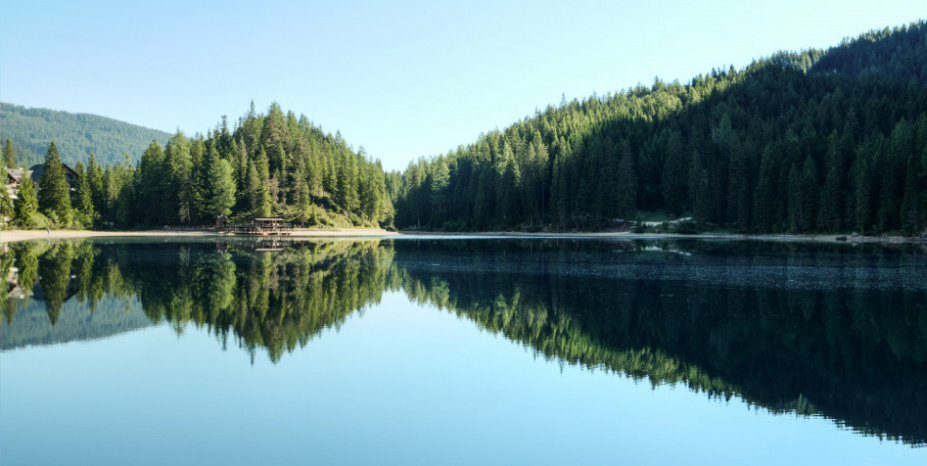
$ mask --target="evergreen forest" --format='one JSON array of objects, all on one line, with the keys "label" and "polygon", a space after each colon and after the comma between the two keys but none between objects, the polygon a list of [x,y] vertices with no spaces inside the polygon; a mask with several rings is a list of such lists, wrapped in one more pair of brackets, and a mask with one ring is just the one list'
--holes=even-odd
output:
[{"label": "evergreen forest", "polygon": [[655,81],[651,85],[551,106],[504,129],[481,135],[475,142],[436,157],[419,159],[401,173],[389,173],[388,181],[398,227],[443,230],[594,230],[624,226],[630,220],[693,218],[696,227],[747,233],[798,232],[922,233],[927,225],[927,25],[922,21],[905,26],[868,32],[824,51],[781,52],[740,69],[715,69],[686,83]]},{"label": "evergreen forest", "polygon": [[[826,50],[780,52],[742,68],[713,69],[684,83],[659,80],[609,95],[562,102],[444,154],[411,162],[403,172],[384,173],[380,162],[310,122],[273,104],[264,115],[252,108],[231,127],[224,116],[215,129],[188,138],[180,131],[166,139],[150,136],[138,159],[91,156],[74,164],[80,182],[70,195],[55,164],[81,156],[92,147],[67,137],[47,145],[44,170],[58,195],[12,200],[0,192],[0,212],[21,227],[133,227],[211,225],[222,214],[237,222],[253,217],[279,216],[300,226],[357,226],[449,231],[519,230],[550,231],[673,228],[678,232],[725,231],[744,233],[841,233],[927,235],[927,37],[927,23],[920,21],[904,26],[871,31]],[[4,140],[4,164],[21,167],[35,148],[24,135]],[[66,118],[5,104],[4,132],[28,117],[75,122],[80,115]],[[655,222],[679,220],[676,226],[652,226]],[[117,143],[131,149],[128,138]]]},{"label": "evergreen forest", "polygon": [[30,108],[5,102],[0,104],[0,115],[4,144],[10,141],[18,158],[18,166],[30,167],[43,162],[43,157],[50,142],[55,142],[60,150],[63,162],[73,166],[79,161],[86,161],[92,152],[102,164],[114,164],[123,162],[127,153],[134,163],[153,139],[165,145],[171,134],[96,115],[81,113],[72,113],[41,108]]},{"label": "evergreen forest", "polygon": [[341,136],[324,133],[304,116],[297,118],[293,112],[284,113],[275,102],[264,115],[257,113],[253,106],[232,130],[224,117],[215,130],[189,138],[179,131],[164,144],[151,140],[135,165],[126,159],[119,163],[104,164],[91,154],[86,165],[81,161],[76,163],[77,183],[70,196],[57,144],[52,141],[47,148],[38,199],[25,195],[12,202],[4,202],[14,223],[24,227],[44,228],[50,225],[77,227],[132,227],[212,225],[223,214],[233,221],[245,221],[253,217],[279,216],[298,225],[311,226],[392,226],[393,208],[386,191],[385,176],[380,162],[371,160],[362,149],[355,151]]}]

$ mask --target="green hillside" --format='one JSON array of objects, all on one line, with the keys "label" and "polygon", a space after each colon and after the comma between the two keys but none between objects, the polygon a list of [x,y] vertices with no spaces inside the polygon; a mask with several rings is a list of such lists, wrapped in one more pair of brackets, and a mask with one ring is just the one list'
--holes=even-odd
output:
[{"label": "green hillside", "polygon": [[743,69],[714,69],[685,83],[656,81],[652,85],[560,104],[479,138],[475,143],[444,155],[411,164],[403,174],[393,173],[388,178],[397,226],[452,230],[518,229],[591,230],[616,226],[618,221],[656,212],[671,218],[692,216],[700,225],[749,233],[784,232],[844,232],[921,234],[927,227],[927,64],[927,23],[922,21],[903,27],[871,31],[824,51],[783,52],[756,61]]},{"label": "green hillside", "polygon": [[153,139],[165,144],[171,135],[165,132],[142,127],[100,116],[81,113],[73,113],[37,108],[32,108],[6,103],[0,103],[0,136],[4,142],[9,138],[16,152],[18,165],[30,166],[42,162],[50,141],[55,141],[64,163],[72,165],[82,159],[85,163],[92,151],[101,164],[118,163],[124,160],[124,153],[129,153],[135,162]]}]

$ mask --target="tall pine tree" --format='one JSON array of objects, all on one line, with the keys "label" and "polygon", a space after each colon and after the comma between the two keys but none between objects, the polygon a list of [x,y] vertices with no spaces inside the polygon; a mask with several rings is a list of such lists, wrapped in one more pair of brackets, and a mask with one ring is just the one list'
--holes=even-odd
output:
[{"label": "tall pine tree", "polygon": [[42,176],[39,182],[38,205],[41,212],[62,227],[67,226],[71,221],[71,211],[70,188],[67,182],[64,167],[62,163],[55,143],[51,141],[46,156]]}]

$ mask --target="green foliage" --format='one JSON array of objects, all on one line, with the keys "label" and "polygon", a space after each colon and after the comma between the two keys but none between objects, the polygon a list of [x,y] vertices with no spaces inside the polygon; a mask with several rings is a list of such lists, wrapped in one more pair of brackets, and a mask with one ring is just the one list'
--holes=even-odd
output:
[{"label": "green foliage", "polygon": [[38,203],[34,185],[32,181],[29,177],[24,177],[20,185],[17,198],[14,202],[14,221],[17,225],[28,228],[32,226],[33,218],[38,213]]},{"label": "green foliage", "polygon": [[741,69],[713,70],[684,84],[656,81],[652,85],[550,107],[503,130],[485,134],[473,143],[441,156],[417,161],[392,178],[390,189],[399,227],[463,225],[468,229],[518,229],[520,225],[543,224],[559,230],[610,228],[616,219],[632,218],[639,211],[663,210],[676,217],[688,214],[704,225],[732,224],[743,233],[845,231],[852,229],[877,233],[903,230],[911,234],[927,230],[927,165],[922,163],[927,145],[927,22],[918,22],[905,27],[868,33],[826,51],[781,52]]},{"label": "green foliage", "polygon": [[54,142],[51,142],[48,148],[41,178],[39,182],[38,205],[40,212],[56,221],[56,226],[63,227],[70,225],[71,220],[71,211],[70,188],[66,179],[65,170]]},{"label": "green foliage", "polygon": [[14,218],[14,205],[8,191],[5,186],[0,186],[0,226],[6,226],[6,223],[10,221]]},{"label": "green foliage", "polygon": [[82,226],[89,227],[93,226],[97,218],[97,214],[94,207],[92,187],[89,173],[85,170],[82,162],[79,161],[75,169],[78,175],[78,182],[76,190],[76,202],[74,215],[77,217]]},{"label": "green foliage", "polygon": [[699,224],[691,220],[686,220],[677,223],[673,231],[678,234],[691,235],[700,233],[704,229],[699,226]]},{"label": "green foliage", "polygon": [[[163,148],[157,140],[150,141],[137,166],[131,165],[131,156],[125,156],[121,162],[101,168],[93,156],[85,174],[79,179],[78,192],[82,223],[95,217],[102,226],[210,225],[220,213],[239,220],[276,215],[300,224],[355,226],[388,226],[392,224],[393,210],[381,164],[368,159],[362,150],[355,153],[339,136],[325,134],[303,117],[297,119],[291,112],[284,117],[278,105],[273,104],[270,119],[251,110],[233,131],[229,129],[223,117],[221,128],[190,140],[178,131]],[[89,193],[94,216],[87,214],[85,193]]]},{"label": "green foliage", "polygon": [[63,161],[72,167],[79,160],[84,160],[94,152],[103,165],[123,162],[123,153],[127,152],[137,157],[154,138],[164,145],[171,135],[164,132],[150,129],[99,116],[87,114],[74,114],[66,112],[35,108],[30,108],[2,102],[0,116],[4,135],[13,141],[20,164],[30,166],[41,162],[40,154],[44,153],[49,143],[55,141],[62,155]]},{"label": "green foliage", "polygon": [[94,154],[91,153],[86,173],[91,199],[91,203],[95,221],[100,219],[105,208],[104,173],[103,169],[97,162]]},{"label": "green foliage", "polygon": [[231,208],[235,202],[236,181],[233,176],[233,171],[231,166],[227,160],[219,160],[210,168],[209,175],[209,183],[210,191],[208,207],[208,211],[216,216],[221,215],[227,215],[231,213]]},{"label": "green foliage", "polygon": [[16,168],[16,159],[15,150],[12,143],[11,139],[7,138],[3,147],[4,166],[8,168]]}]

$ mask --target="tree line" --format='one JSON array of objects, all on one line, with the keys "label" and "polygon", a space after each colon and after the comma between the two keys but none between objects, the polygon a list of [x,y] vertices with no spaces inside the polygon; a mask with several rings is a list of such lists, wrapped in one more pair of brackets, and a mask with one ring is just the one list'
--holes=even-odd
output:
[{"label": "tree line", "polygon": [[[235,221],[245,221],[252,217],[278,216],[304,226],[391,226],[394,208],[387,194],[385,176],[380,162],[369,158],[362,148],[356,151],[347,144],[339,133],[328,135],[303,116],[283,112],[275,102],[266,115],[256,113],[253,106],[232,130],[224,116],[218,128],[190,139],[178,131],[164,146],[153,140],[144,151],[138,163],[132,166],[128,156],[120,163],[102,165],[92,153],[86,166],[80,161],[76,164],[77,182],[72,193],[66,183],[60,157],[54,141],[48,146],[38,199],[33,198],[25,179],[15,204],[6,199],[0,205],[19,226],[37,228],[50,224],[79,227],[139,227],[159,225],[211,225],[219,215],[224,215]],[[13,146],[7,142],[5,150],[13,151]]]},{"label": "tree line", "polygon": [[415,161],[402,173],[390,173],[387,179],[399,226],[450,230],[521,229],[597,229],[615,226],[618,220],[633,220],[642,215],[670,218],[690,216],[700,223],[747,233],[802,232],[922,233],[927,226],[927,62],[927,24],[920,22],[907,26],[870,32],[826,51],[781,52],[741,69],[713,70],[686,83],[654,81],[654,85],[552,106],[507,128],[481,135],[476,142],[439,156]]}]

